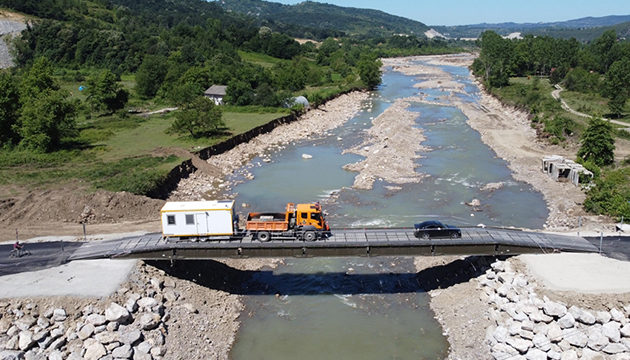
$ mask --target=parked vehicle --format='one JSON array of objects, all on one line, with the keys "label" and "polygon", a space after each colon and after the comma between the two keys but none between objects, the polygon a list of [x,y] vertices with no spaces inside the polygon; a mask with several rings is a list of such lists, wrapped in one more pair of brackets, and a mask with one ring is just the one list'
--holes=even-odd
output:
[{"label": "parked vehicle", "polygon": [[425,221],[420,223],[414,224],[414,236],[418,238],[424,239],[437,238],[461,238],[461,230],[457,227],[441,223],[440,221],[431,220],[429,221]]}]

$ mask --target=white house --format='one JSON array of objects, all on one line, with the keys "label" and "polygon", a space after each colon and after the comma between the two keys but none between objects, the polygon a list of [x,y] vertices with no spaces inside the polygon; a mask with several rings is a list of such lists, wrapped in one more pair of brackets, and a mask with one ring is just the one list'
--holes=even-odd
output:
[{"label": "white house", "polygon": [[226,92],[227,86],[223,85],[213,85],[204,92],[204,96],[208,97],[214,101],[216,105],[220,105],[223,104],[223,99],[226,94]]}]

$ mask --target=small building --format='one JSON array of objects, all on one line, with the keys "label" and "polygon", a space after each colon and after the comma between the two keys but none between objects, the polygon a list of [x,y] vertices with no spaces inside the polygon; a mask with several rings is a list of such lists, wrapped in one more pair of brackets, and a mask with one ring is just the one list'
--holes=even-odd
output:
[{"label": "small building", "polygon": [[200,201],[178,202],[167,202],[161,210],[161,219],[163,232],[163,236],[190,237],[225,236],[229,236],[233,235],[236,229],[236,224],[238,220],[234,212],[234,200],[225,200],[223,201]]},{"label": "small building", "polygon": [[580,175],[584,174],[593,178],[593,173],[588,170],[581,165],[569,159],[565,159],[561,156],[555,155],[550,156],[545,156],[542,161],[542,170],[555,180],[562,182],[570,182],[576,186],[579,186],[580,180]]},{"label": "small building", "polygon": [[222,105],[223,103],[223,98],[225,97],[226,93],[227,86],[223,85],[213,85],[204,92],[204,96],[209,98],[213,100],[214,101],[216,105]]}]

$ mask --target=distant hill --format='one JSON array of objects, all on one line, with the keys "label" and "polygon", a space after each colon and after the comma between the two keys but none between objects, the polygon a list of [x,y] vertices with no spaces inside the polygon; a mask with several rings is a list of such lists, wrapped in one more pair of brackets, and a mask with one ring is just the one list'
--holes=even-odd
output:
[{"label": "distant hill", "polygon": [[331,29],[340,30],[351,36],[358,37],[372,37],[381,35],[404,34],[414,34],[418,36],[423,36],[424,32],[431,28],[420,22],[389,14],[376,10],[345,7],[309,1],[304,2],[294,5],[289,5],[259,0],[223,0],[217,2],[224,10],[245,14],[259,18],[263,25],[266,21],[272,25],[276,23],[287,24],[294,24],[317,29]]},{"label": "distant hill", "polygon": [[602,17],[588,17],[560,22],[538,23],[515,23],[511,22],[491,24],[486,23],[456,26],[434,26],[433,28],[443,34],[451,38],[477,38],[483,31],[492,30],[501,35],[507,35],[511,33],[520,32],[524,34],[530,33],[536,35],[544,34],[556,37],[565,38],[569,38],[574,37],[581,41],[589,41],[597,37],[607,30],[613,28],[623,37],[628,27],[628,22],[630,22],[630,15],[614,15]]}]

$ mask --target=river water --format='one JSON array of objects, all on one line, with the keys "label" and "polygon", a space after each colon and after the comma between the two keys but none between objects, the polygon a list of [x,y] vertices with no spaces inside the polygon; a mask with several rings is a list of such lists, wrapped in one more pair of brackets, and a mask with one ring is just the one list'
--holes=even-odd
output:
[{"label": "river water", "polygon": [[[362,157],[352,154],[342,155],[342,151],[362,142],[361,133],[396,99],[417,95],[419,90],[412,86],[423,79],[389,70],[383,73],[383,83],[370,99],[372,112],[362,112],[342,126],[323,136],[294,143],[279,151],[267,155],[271,162],[254,159],[260,165],[247,170],[256,177],[235,187],[237,204],[245,203],[251,206],[248,211],[282,211],[287,203],[322,201],[332,228],[369,227],[407,227],[426,219],[438,219],[457,226],[475,226],[481,223],[494,226],[511,226],[541,229],[548,214],[542,195],[528,185],[514,180],[506,163],[481,141],[480,135],[466,124],[466,118],[461,111],[453,107],[412,103],[408,110],[419,113],[415,124],[422,129],[427,140],[421,144],[432,150],[421,155],[416,171],[430,175],[420,183],[403,185],[401,190],[391,191],[383,181],[376,181],[372,190],[351,190],[356,174],[342,170],[343,165],[359,161]],[[233,359],[440,359],[445,357],[449,345],[429,308],[427,295],[414,280],[415,272],[412,258],[342,258],[338,259],[288,259],[278,269],[259,272],[248,286],[263,288],[267,295],[245,296],[246,309],[252,316],[245,317],[231,355]],[[457,81],[464,84],[466,93],[458,95],[465,101],[478,102],[479,89],[470,81],[466,67],[442,66]],[[487,183],[503,183],[501,188],[491,192],[481,190]],[[481,200],[480,211],[475,211],[464,203],[474,199]],[[439,90],[423,89],[429,98],[444,95]],[[304,160],[301,154],[311,154],[313,158]],[[332,193],[337,200],[328,202]]]}]

